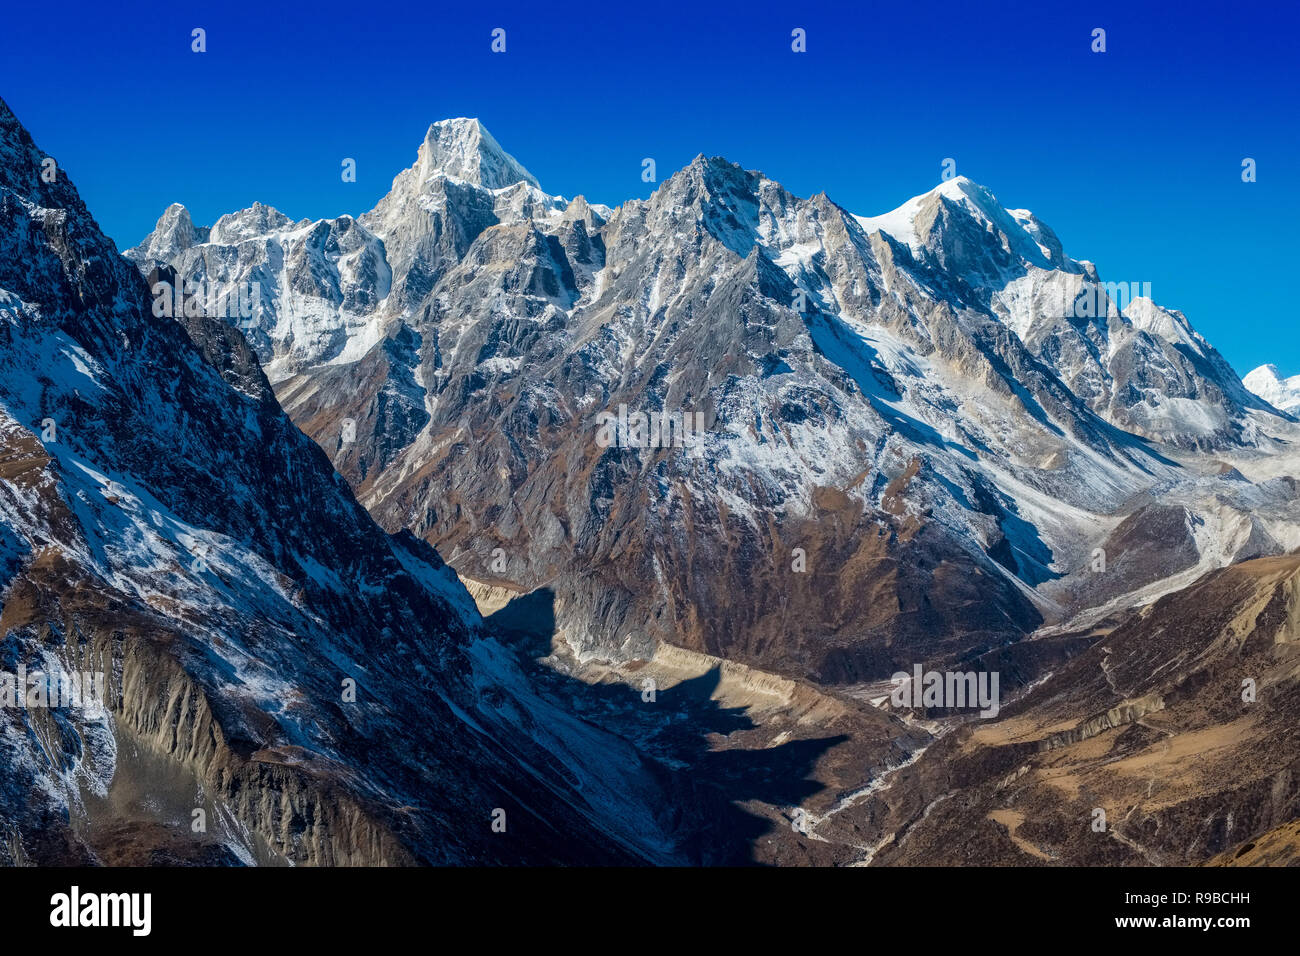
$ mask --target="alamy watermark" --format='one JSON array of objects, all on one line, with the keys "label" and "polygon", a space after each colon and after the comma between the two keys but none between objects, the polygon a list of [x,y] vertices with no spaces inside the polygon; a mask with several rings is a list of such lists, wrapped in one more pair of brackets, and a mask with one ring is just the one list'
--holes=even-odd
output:
[{"label": "alamy watermark", "polygon": [[145,892],[118,893],[100,892],[82,892],[79,886],[73,885],[67,893],[55,893],[50,900],[51,910],[49,921],[51,926],[57,928],[71,928],[86,927],[129,928],[136,937],[149,936],[151,931],[151,893]]},{"label": "alamy watermark", "polygon": [[659,448],[684,447],[695,453],[700,453],[705,425],[703,412],[655,412],[629,411],[626,404],[619,404],[617,412],[603,411],[597,415],[598,430],[596,440],[598,447]]},{"label": "alamy watermark", "polygon": [[979,717],[986,719],[996,717],[1000,709],[999,672],[948,672],[926,671],[917,663],[912,674],[897,672],[890,678],[895,687],[890,698],[892,704],[899,708],[980,708]]},{"label": "alamy watermark", "polygon": [[62,672],[55,674],[40,670],[29,671],[25,664],[20,664],[16,672],[0,671],[0,708],[19,709],[71,708],[87,710],[96,713],[102,712],[107,706],[105,673],[100,671],[88,672]]},{"label": "alamy watermark", "polygon": [[255,327],[261,308],[261,288],[259,282],[239,283],[224,289],[217,284],[200,280],[189,280],[175,285],[166,281],[157,281],[152,287],[154,316],[161,318],[202,317],[239,320],[236,324],[242,328]]},{"label": "alamy watermark", "polygon": [[1137,298],[1152,299],[1151,282],[1105,282],[1101,283],[1086,283],[1076,294],[1063,289],[1061,307],[1063,316],[1077,318],[1103,318],[1109,314],[1109,305],[1113,304],[1119,312],[1123,312]]}]

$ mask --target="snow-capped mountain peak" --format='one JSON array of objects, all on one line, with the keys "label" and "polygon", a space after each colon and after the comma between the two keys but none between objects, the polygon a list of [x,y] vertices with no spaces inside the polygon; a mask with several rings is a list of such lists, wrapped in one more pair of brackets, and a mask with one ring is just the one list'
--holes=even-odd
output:
[{"label": "snow-capped mountain peak", "polygon": [[211,241],[216,242],[231,243],[285,229],[292,224],[292,220],[275,208],[255,201],[251,207],[221,216],[214,224],[211,230]]},{"label": "snow-capped mountain peak", "polygon": [[1300,412],[1300,375],[1282,377],[1276,365],[1269,363],[1256,368],[1244,377],[1243,384],[1253,393],[1280,410],[1287,412]]},{"label": "snow-capped mountain peak", "polygon": [[502,189],[523,181],[540,189],[539,183],[517,160],[505,151],[479,120],[472,118],[454,118],[437,121],[431,125],[420,148],[418,163],[420,181],[425,182],[440,175],[470,183],[489,189]]},{"label": "snow-capped mountain peak", "polygon": [[158,220],[154,230],[142,245],[140,254],[159,260],[173,256],[209,239],[210,230],[203,227],[196,227],[187,208],[179,203],[173,203],[164,212]]},{"label": "snow-capped mountain peak", "polygon": [[912,246],[919,246],[916,230],[916,219],[923,208],[933,205],[936,198],[941,196],[951,201],[968,205],[973,211],[980,212],[993,197],[988,190],[964,176],[956,176],[926,192],[913,197],[889,212],[876,216],[854,216],[866,232],[882,231],[899,241]]},{"label": "snow-capped mountain peak", "polygon": [[[964,176],[957,176],[883,214],[872,217],[854,216],[866,233],[880,231],[907,245],[918,255],[926,247],[955,246],[956,257],[961,259],[962,239],[972,248],[985,243],[969,242],[980,234],[993,234],[1011,258],[1005,265],[1028,265],[1077,273],[1083,271],[1078,264],[1064,257],[1059,238],[1029,210],[1004,208],[990,189]],[[950,232],[954,241],[945,243],[943,239]],[[995,270],[1001,280],[1003,269]]]}]

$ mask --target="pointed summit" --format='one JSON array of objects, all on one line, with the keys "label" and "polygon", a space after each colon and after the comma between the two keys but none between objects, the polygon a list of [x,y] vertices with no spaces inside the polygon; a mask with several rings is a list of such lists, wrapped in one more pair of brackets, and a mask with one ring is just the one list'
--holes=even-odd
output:
[{"label": "pointed summit", "polygon": [[442,175],[491,189],[501,189],[522,181],[540,189],[536,179],[513,157],[507,153],[479,121],[472,118],[454,118],[438,121],[431,125],[419,150],[417,166],[420,182]]},{"label": "pointed summit", "polygon": [[1242,381],[1246,388],[1275,407],[1285,412],[1293,413],[1300,412],[1300,375],[1283,378],[1276,365],[1269,363],[1256,368],[1245,376]]},{"label": "pointed summit", "polygon": [[[1064,255],[1059,240],[1051,230],[1027,209],[1005,209],[989,189],[965,176],[958,175],[925,193],[914,197],[890,212],[874,217],[854,216],[867,233],[878,230],[911,247],[914,253],[927,246],[942,246],[946,235],[970,233],[961,237],[971,250],[985,245],[977,236],[990,231],[997,236],[1005,254],[1020,262],[1046,268],[1063,268],[1069,271],[1079,271]],[[993,272],[999,276],[1002,269],[994,268]]]},{"label": "pointed summit", "polygon": [[209,230],[195,226],[187,208],[179,203],[172,203],[157,220],[154,230],[135,247],[126,251],[127,257],[142,262],[165,262],[196,244],[207,241]]},{"label": "pointed summit", "polygon": [[223,215],[211,227],[211,239],[215,242],[234,242],[255,236],[263,235],[291,226],[292,220],[274,207],[255,201],[252,207]]}]

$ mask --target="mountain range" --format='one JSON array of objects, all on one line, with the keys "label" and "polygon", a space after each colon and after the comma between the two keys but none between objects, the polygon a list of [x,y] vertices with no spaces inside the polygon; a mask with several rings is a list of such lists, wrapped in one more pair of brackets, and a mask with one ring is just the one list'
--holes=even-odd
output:
[{"label": "mountain range", "polygon": [[[1240,557],[1279,553],[1297,545],[1295,492],[1284,480],[1240,480],[1294,440],[1296,423],[1250,391],[1180,313],[1104,283],[1092,263],[1067,257],[1053,231],[1026,210],[1004,210],[988,190],[960,176],[878,218],[855,217],[823,195],[801,200],[764,175],[701,155],[647,199],[611,209],[548,194],[474,119],[434,123],[415,160],[369,214],[301,223],[259,204],[198,228],[180,205],[166,210],[153,233],[127,254],[144,272],[161,265],[225,291],[256,282],[266,305],[244,329],[287,413],[320,444],[382,527],[408,530],[438,548],[472,588],[554,592],[558,634],[579,657],[644,658],[663,642],[829,684],[867,679],[922,657],[975,655],[1109,601],[1122,602]],[[598,447],[597,417],[621,406],[646,412],[699,411],[707,421],[699,452]],[[1092,572],[1097,547],[1118,574]]]},{"label": "mountain range", "polygon": [[[39,149],[5,106],[0,111],[0,362],[4,362],[0,529],[5,664],[111,673],[107,713],[0,711],[6,780],[0,807],[10,862],[505,863],[1153,863],[1251,859],[1246,842],[1269,835],[1270,860],[1287,857],[1296,816],[1294,557],[1300,538],[1293,388],[1257,371],[1244,383],[1180,312],[1153,302],[1143,281],[1107,281],[1028,210],[1003,208],[987,188],[959,176],[881,216],[862,216],[719,158],[698,157],[643,199],[612,207],[552,195],[474,119],[440,120],[370,213],[299,222],[260,202],[202,226],[173,204],[142,243],[119,256],[65,178],[44,182]],[[890,675],[916,667],[999,672],[1005,704],[992,722],[890,704]],[[610,417],[684,415],[704,426],[686,443],[598,435]],[[252,304],[248,316],[158,308],[168,286]],[[1106,806],[1114,827],[1093,840],[1085,820]],[[188,822],[198,809],[214,822],[197,837]],[[1211,752],[1192,772],[1177,758]]]}]

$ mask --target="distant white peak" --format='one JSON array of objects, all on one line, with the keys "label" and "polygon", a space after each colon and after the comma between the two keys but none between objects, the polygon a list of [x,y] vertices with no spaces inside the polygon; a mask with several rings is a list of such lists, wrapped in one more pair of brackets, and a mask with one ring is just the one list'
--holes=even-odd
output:
[{"label": "distant white peak", "polygon": [[[942,183],[920,198],[925,199],[937,195],[962,205],[978,217],[986,221],[997,221],[1015,217],[1011,211],[1004,209],[990,190],[964,176],[957,176]],[[1018,211],[1027,213],[1031,219],[1033,214],[1025,210]]]},{"label": "distant white peak", "polygon": [[192,237],[194,230],[194,225],[190,214],[186,207],[179,203],[172,203],[164,212],[157,221],[154,232],[160,238],[166,235],[177,235],[188,234]]},{"label": "distant white peak", "polygon": [[1282,411],[1291,412],[1300,411],[1300,375],[1282,378],[1277,367],[1271,363],[1260,366],[1249,373],[1242,380],[1248,390]]},{"label": "distant white peak", "polygon": [[426,182],[440,175],[496,191],[522,181],[540,189],[538,181],[513,157],[507,153],[476,118],[455,118],[435,122],[429,129],[419,151],[417,164],[420,182]]},{"label": "distant white peak", "polygon": [[208,229],[195,227],[189,212],[181,203],[172,203],[164,212],[157,221],[154,229],[134,251],[141,251],[150,258],[165,259],[198,243],[206,241]]},{"label": "distant white peak", "polygon": [[[1056,268],[1071,272],[1083,271],[1081,264],[1067,257],[1056,234],[1027,209],[1004,209],[989,189],[964,176],[957,176],[914,198],[890,212],[874,217],[854,217],[867,232],[879,230],[906,244],[915,252],[923,245],[917,231],[918,216],[937,214],[940,201],[955,205],[978,222],[1004,237],[1007,248],[1026,262],[1041,268]],[[921,218],[921,224],[928,229],[929,218]]]},{"label": "distant white peak", "polygon": [[1252,379],[1262,382],[1272,381],[1273,382],[1280,382],[1282,378],[1280,371],[1276,365],[1271,363],[1267,363],[1255,369],[1246,376],[1244,381],[1248,381]]},{"label": "distant white peak", "polygon": [[291,219],[274,208],[256,201],[251,207],[224,215],[218,219],[211,229],[210,238],[213,243],[233,243],[285,229],[294,223]]},{"label": "distant white peak", "polygon": [[988,190],[964,176],[955,176],[926,193],[913,197],[895,209],[882,215],[872,217],[854,216],[866,232],[881,231],[915,249],[920,245],[914,222],[921,211],[933,197],[941,196],[951,201],[961,203],[984,219],[988,219],[989,215],[985,208],[990,202],[996,206],[996,200]]},{"label": "distant white peak", "polygon": [[957,176],[932,190],[925,198],[936,194],[960,205],[981,222],[993,224],[1004,233],[1028,232],[1029,226],[1037,230],[1038,219],[1028,210],[1010,210],[1003,208],[993,193],[985,187],[963,176]]},{"label": "distant white peak", "polygon": [[979,192],[988,193],[986,189],[962,174],[942,182],[929,192],[938,193],[951,199],[958,200],[973,196]]}]

